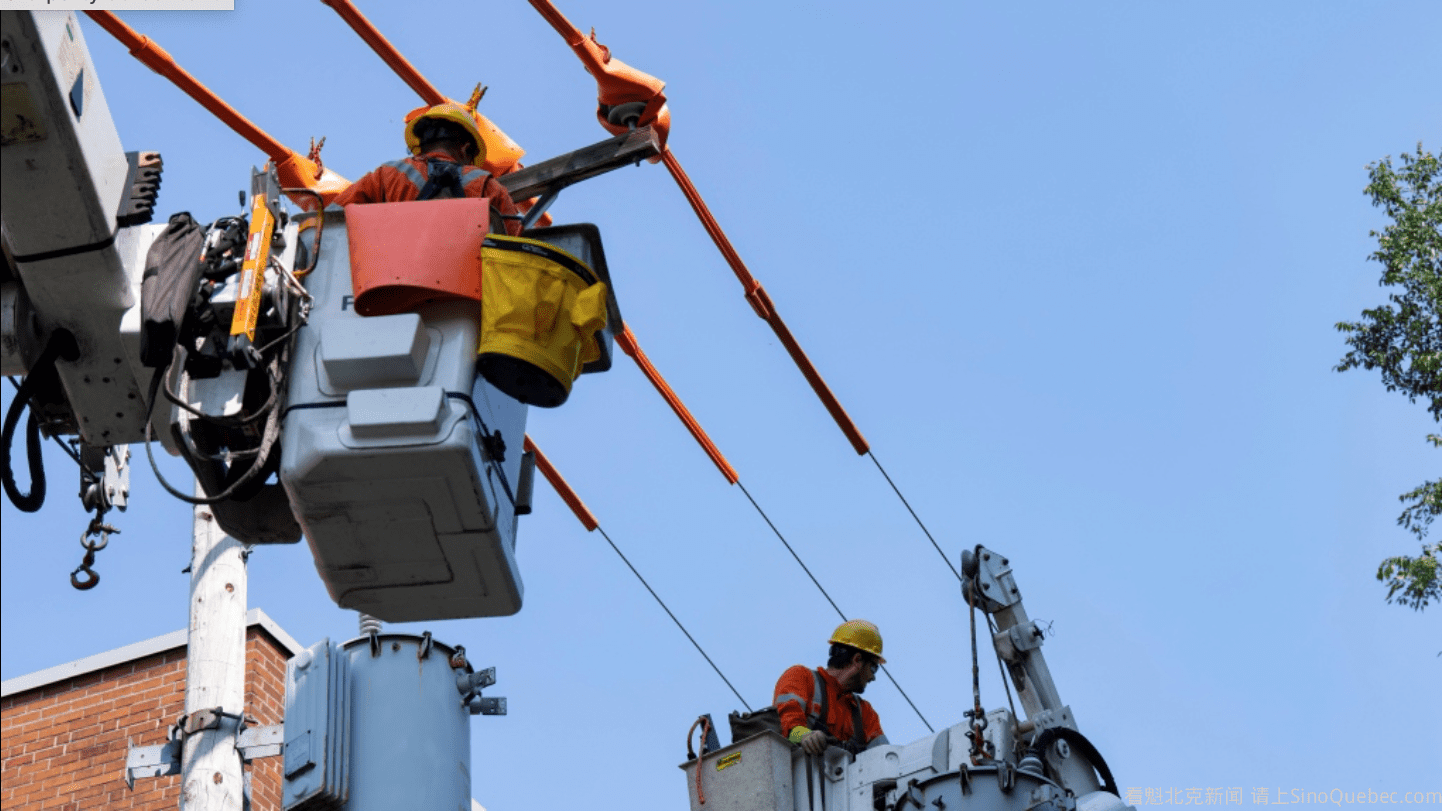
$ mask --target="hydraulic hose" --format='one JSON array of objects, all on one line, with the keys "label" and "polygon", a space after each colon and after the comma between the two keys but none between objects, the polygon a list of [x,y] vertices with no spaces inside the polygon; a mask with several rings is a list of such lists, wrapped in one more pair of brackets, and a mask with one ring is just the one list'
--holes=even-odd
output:
[{"label": "hydraulic hose", "polygon": [[72,361],[79,359],[79,349],[73,334],[63,328],[53,332],[40,356],[18,389],[4,419],[3,436],[0,440],[0,474],[3,478],[3,488],[14,505],[23,512],[36,513],[43,505],[46,494],[46,481],[44,476],[39,421],[33,409],[27,424],[27,460],[32,486],[28,493],[21,493],[13,475],[11,453],[15,433],[21,412],[28,406],[38,376],[53,374],[56,358]]},{"label": "hydraulic hose", "polygon": [[1112,794],[1120,797],[1114,778],[1104,759],[1099,752],[1084,735],[1074,729],[1063,727],[1051,727],[1041,732],[1037,737],[1032,748],[1043,754],[1048,748],[1058,740],[1064,740],[1070,745],[1079,749],[1085,756],[1103,780],[1103,788]]}]

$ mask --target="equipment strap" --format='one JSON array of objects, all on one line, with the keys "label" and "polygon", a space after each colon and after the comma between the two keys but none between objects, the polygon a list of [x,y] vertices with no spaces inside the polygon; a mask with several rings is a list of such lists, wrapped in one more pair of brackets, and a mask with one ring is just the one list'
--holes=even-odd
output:
[{"label": "equipment strap", "polygon": [[449,198],[461,198],[465,196],[458,164],[442,160],[427,158],[428,176],[426,183],[422,186],[417,199],[421,201],[431,200],[446,192]]},{"label": "equipment strap", "polygon": [[[828,692],[821,674],[817,668],[813,673],[814,677],[814,695],[819,697],[821,712],[817,717],[811,717],[806,706],[806,713],[811,729],[825,731],[828,735],[829,703]],[[850,708],[853,725],[851,743],[855,751],[862,749],[865,742],[864,737],[862,708],[858,699]]]}]

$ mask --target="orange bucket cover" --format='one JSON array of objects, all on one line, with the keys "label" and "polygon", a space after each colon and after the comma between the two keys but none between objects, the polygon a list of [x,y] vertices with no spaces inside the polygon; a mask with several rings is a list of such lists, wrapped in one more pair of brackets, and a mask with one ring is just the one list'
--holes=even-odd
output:
[{"label": "orange bucket cover", "polygon": [[490,204],[486,198],[461,198],[440,200],[350,205],[345,207],[355,310],[364,317],[408,312],[430,302],[454,299],[480,300],[480,252],[482,241],[490,229]]}]

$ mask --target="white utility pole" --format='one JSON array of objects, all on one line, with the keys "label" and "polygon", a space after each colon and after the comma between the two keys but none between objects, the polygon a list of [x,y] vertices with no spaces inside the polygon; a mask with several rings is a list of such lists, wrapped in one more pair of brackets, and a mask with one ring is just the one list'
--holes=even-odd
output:
[{"label": "white utility pole", "polygon": [[[218,708],[233,716],[220,716],[218,726],[196,731],[186,737],[182,754],[182,790],[179,808],[197,810],[241,810],[243,806],[242,762],[235,745],[245,700],[247,576],[242,544],[224,533],[206,505],[197,505],[194,510],[194,534],[191,576],[185,709],[189,725],[194,723],[200,713]],[[196,495],[206,496],[198,482]]]}]

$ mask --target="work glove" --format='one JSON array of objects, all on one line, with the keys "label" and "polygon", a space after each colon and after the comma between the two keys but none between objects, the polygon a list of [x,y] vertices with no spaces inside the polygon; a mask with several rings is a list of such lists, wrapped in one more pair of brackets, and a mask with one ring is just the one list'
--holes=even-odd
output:
[{"label": "work glove", "polygon": [[799,742],[805,752],[811,755],[820,755],[828,748],[828,736],[824,731],[814,730],[807,735]]}]

